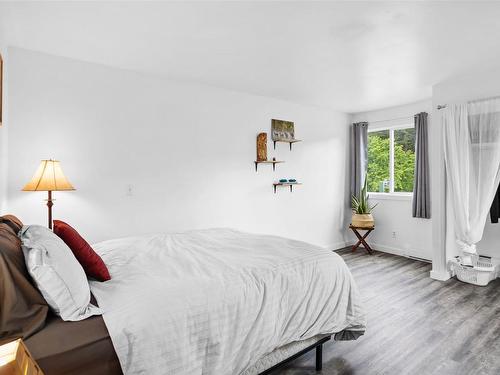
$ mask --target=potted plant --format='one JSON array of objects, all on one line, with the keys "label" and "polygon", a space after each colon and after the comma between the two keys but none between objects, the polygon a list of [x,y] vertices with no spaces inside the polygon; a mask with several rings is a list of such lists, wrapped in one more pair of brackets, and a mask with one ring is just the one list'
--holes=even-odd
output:
[{"label": "potted plant", "polygon": [[368,201],[369,197],[367,194],[367,178],[365,177],[364,185],[360,192],[360,194],[357,198],[354,194],[352,197],[352,222],[351,222],[354,227],[365,228],[372,228],[374,225],[374,219],[371,213],[372,211],[377,205],[371,206]]}]

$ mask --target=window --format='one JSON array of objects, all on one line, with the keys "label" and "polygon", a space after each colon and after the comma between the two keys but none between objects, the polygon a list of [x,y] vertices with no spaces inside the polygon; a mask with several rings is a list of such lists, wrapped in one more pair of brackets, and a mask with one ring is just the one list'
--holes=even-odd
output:
[{"label": "window", "polygon": [[413,126],[402,127],[379,130],[369,131],[368,136],[368,168],[367,175],[369,192],[392,193],[406,193],[413,192],[415,155],[415,130]]}]

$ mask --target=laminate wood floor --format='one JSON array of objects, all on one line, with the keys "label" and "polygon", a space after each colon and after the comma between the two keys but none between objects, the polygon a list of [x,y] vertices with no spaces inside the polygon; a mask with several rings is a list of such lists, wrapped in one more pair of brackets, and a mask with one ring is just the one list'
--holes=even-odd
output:
[{"label": "laminate wood floor", "polygon": [[324,344],[323,355],[323,370],[318,374],[314,369],[314,350],[293,362],[276,374],[295,375],[301,374],[345,375],[350,374],[370,375],[374,374],[399,375],[407,374],[468,375],[478,374],[493,375],[500,374],[500,279],[494,280],[486,287],[475,286],[452,279],[444,283],[429,278],[430,264],[379,252],[371,256],[361,248],[354,253],[347,249],[338,251],[351,270],[363,297],[367,314],[367,329],[365,334],[356,341],[338,342],[332,340]]}]

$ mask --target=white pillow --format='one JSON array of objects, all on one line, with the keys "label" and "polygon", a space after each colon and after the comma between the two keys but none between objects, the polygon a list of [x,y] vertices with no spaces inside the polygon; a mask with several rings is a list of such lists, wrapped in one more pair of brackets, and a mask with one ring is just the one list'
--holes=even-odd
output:
[{"label": "white pillow", "polygon": [[27,270],[34,280],[38,288],[51,308],[66,321],[78,321],[93,315],[101,314],[100,309],[90,303],[90,288],[84,271],[68,246],[55,234],[50,229],[37,225],[31,225],[22,227],[20,234]]}]

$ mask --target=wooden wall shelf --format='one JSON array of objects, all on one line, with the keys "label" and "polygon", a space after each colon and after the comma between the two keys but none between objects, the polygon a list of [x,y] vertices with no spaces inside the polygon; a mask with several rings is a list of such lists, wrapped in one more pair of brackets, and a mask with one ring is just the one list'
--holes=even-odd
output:
[{"label": "wooden wall shelf", "polygon": [[254,161],[255,165],[255,169],[257,173],[259,163],[260,164],[272,164],[273,168],[273,171],[275,171],[275,165],[280,163],[284,163],[284,161],[270,160],[266,160],[268,161]]},{"label": "wooden wall shelf", "polygon": [[277,182],[279,183],[273,183],[274,194],[275,192],[276,194],[277,186],[289,186],[290,188],[290,192],[294,191],[293,190],[293,186],[297,185],[301,185],[303,184],[298,182],[296,183],[283,183]]},{"label": "wooden wall shelf", "polygon": [[273,145],[275,150],[276,148],[276,143],[279,142],[283,143],[287,143],[289,144],[290,152],[292,149],[292,144],[295,143],[303,141],[298,139],[294,139],[292,140],[273,140]]}]

